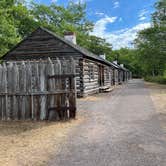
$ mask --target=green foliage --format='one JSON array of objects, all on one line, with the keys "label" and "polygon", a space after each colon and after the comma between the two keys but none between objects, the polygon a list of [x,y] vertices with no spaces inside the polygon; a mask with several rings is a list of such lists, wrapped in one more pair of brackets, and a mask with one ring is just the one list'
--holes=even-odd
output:
[{"label": "green foliage", "polygon": [[30,34],[34,30],[39,26],[42,26],[49,29],[58,34],[62,36],[65,31],[72,31],[76,33],[77,37],[77,43],[82,46],[97,54],[103,54],[105,53],[109,55],[112,50],[112,46],[105,41],[105,40],[95,36],[89,36],[89,32],[93,30],[93,23],[86,19],[86,4],[80,3],[75,3],[70,0],[66,7],[58,5],[54,3],[48,6],[43,4],[39,4],[32,2],[27,6],[26,1],[22,0],[10,0],[8,1],[4,0],[0,0],[0,19],[1,23],[0,28],[0,56],[1,56],[10,49],[23,38]]},{"label": "green foliage", "polygon": [[163,84],[166,84],[166,78],[162,76],[158,76],[152,77],[153,76],[148,76],[144,78],[146,79],[144,80],[151,82]]},{"label": "green foliage", "polygon": [[36,28],[38,27],[38,23],[35,20],[33,15],[31,15],[31,11],[29,11],[27,7],[20,3],[17,3],[19,4],[13,6],[12,10],[11,15],[13,18],[14,24],[15,22],[15,27],[18,31],[18,34],[23,38],[27,36],[29,34]]},{"label": "green foliage", "polygon": [[97,55],[102,55],[104,54],[109,55],[112,50],[112,45],[106,42],[106,40],[99,37],[93,36],[87,36],[86,43],[84,45],[85,48],[89,49],[89,50]]},{"label": "green foliage", "polygon": [[144,70],[146,75],[159,75],[163,74],[164,70],[164,66],[166,62],[166,54],[165,50],[166,36],[166,28],[162,27],[151,27],[140,32],[138,37],[136,40],[136,46],[139,53],[139,61],[142,65],[142,69]]},{"label": "green foliage", "polygon": [[136,40],[135,39],[135,44],[138,54],[138,63],[141,64],[141,68],[143,72],[142,75],[145,76],[157,76],[164,75],[164,71],[166,62],[166,1],[164,0],[160,0],[155,4],[156,10],[152,16],[152,25],[150,28],[140,31]]},{"label": "green foliage", "polygon": [[119,50],[116,50],[111,53],[111,58],[112,56],[114,60],[118,60],[121,63],[125,64],[126,67],[132,71],[133,75],[133,77],[145,77],[149,80],[155,81],[156,79],[156,82],[164,82],[166,74],[166,0],[160,0],[155,4],[156,10],[152,16],[152,26],[149,28],[143,30],[138,33],[138,36],[134,43],[135,43],[135,49],[129,49],[123,48]]},{"label": "green foliage", "polygon": [[48,6],[47,5],[37,4],[33,2],[27,7],[26,0],[1,0],[0,3],[0,57],[4,54],[21,40],[34,30],[39,26],[45,27],[62,36],[65,31],[72,31],[76,33],[77,37],[77,43],[81,46],[86,48],[92,52],[98,55],[102,54],[106,54],[108,60],[112,61],[117,60],[121,63],[123,63],[126,67],[132,71],[134,77],[146,77],[153,76],[155,80],[159,78],[155,76],[160,76],[165,79],[166,75],[166,0],[160,0],[155,4],[156,10],[152,15],[152,25],[150,28],[140,31],[136,40],[135,41],[135,49],[130,49],[124,48],[117,50],[112,51],[112,45],[106,42],[106,40],[89,34],[93,29],[93,23],[86,18],[86,4],[80,3],[74,3],[71,1],[65,6],[60,6],[54,3]]},{"label": "green foliage", "polygon": [[166,68],[164,71],[163,77],[164,76],[165,79],[166,77]]},{"label": "green foliage", "polygon": [[3,0],[3,1],[0,2],[0,23],[1,21],[0,28],[0,55],[2,55],[8,51],[8,49],[9,49],[14,46],[14,44],[18,42],[20,39],[20,37],[18,33],[17,32],[17,28],[16,30],[15,25],[12,15],[11,17],[11,13],[13,10],[12,6],[13,8],[14,2],[12,0],[8,1]]},{"label": "green foliage", "polygon": [[132,73],[133,77],[138,78],[138,77],[142,77],[142,70],[140,64],[138,62],[137,50],[134,49],[122,48],[121,49],[112,51],[110,55],[110,59],[113,60],[117,60],[120,64],[124,64],[126,68],[128,68]]},{"label": "green foliage", "polygon": [[155,5],[156,11],[153,13],[152,18],[153,22],[155,26],[166,26],[166,0],[159,0],[159,1],[155,3]]}]

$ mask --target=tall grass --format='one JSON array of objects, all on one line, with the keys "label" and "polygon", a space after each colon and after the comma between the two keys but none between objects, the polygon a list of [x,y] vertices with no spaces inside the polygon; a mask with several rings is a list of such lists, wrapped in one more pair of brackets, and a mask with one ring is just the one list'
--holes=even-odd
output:
[{"label": "tall grass", "polygon": [[147,81],[161,84],[166,84],[166,76],[157,76],[151,77],[153,76],[148,76],[144,78],[146,82]]}]

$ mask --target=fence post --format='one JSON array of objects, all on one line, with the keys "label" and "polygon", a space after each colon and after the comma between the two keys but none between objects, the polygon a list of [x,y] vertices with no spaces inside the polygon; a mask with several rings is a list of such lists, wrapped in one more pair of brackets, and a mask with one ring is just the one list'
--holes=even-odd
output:
[{"label": "fence post", "polygon": [[[67,110],[67,93],[65,93],[61,95],[61,107],[65,108],[62,110],[61,111],[62,116],[65,121],[68,117]],[[66,74],[69,72],[68,69],[68,65],[69,65],[71,64],[67,63],[67,61],[63,58],[61,62],[61,68],[62,72],[61,70],[61,75]],[[67,84],[67,77],[65,77],[61,79],[61,90],[62,88],[65,92],[67,89],[66,90]]]},{"label": "fence post", "polygon": [[31,96],[32,92],[31,80],[32,76],[31,65],[29,61],[27,61],[26,64],[26,93],[28,94],[26,98],[26,119],[31,119],[32,117],[32,94]]},{"label": "fence post", "polygon": [[[46,72],[45,74],[46,66],[40,59],[39,67],[40,71],[39,69],[40,85],[39,84],[40,88],[40,92],[46,92],[46,75],[45,77]],[[46,94],[42,95],[41,94],[40,101],[40,120],[42,120],[46,119],[46,108],[47,110],[46,105]]]},{"label": "fence post", "polygon": [[[3,116],[3,108],[2,110],[3,106],[3,95],[1,95],[0,98],[0,120],[2,120]],[[3,74],[2,76],[3,72],[3,69],[1,63],[0,65],[0,80],[2,80]],[[0,85],[0,92],[4,91],[3,90],[3,87],[1,83]]]},{"label": "fence post", "polygon": [[[61,98],[62,94],[58,94],[56,98],[56,104],[57,110],[56,110],[58,114],[58,118],[61,120],[62,120],[62,116],[61,103]],[[57,75],[61,75],[62,73],[62,64],[59,58],[56,58],[57,66],[56,73]],[[61,79],[57,79],[56,82],[57,82],[56,87],[57,90],[61,90],[62,86],[62,82]]]},{"label": "fence post", "polygon": [[[51,120],[55,118],[56,114],[55,116],[55,110],[53,113],[52,109],[50,112],[50,108],[56,107],[55,106],[55,95],[48,95],[48,100],[47,105],[48,103],[47,114],[47,119],[51,119]],[[55,68],[54,70],[54,65],[51,59],[49,58],[48,57],[47,68],[47,76],[49,76],[54,75],[55,71],[54,72]],[[55,80],[53,79],[48,79],[48,84],[47,88],[48,92],[53,92],[55,88]]]},{"label": "fence post", "polygon": [[5,62],[2,67],[3,67],[2,74],[2,83],[3,91],[5,95],[3,97],[3,102],[2,100],[3,106],[2,115],[2,119],[4,120],[8,119],[6,117],[6,113],[8,108],[7,99],[8,101],[7,90],[7,77],[6,79],[7,75],[7,71],[6,64]]},{"label": "fence post", "polygon": [[14,63],[10,62],[9,63],[7,66],[7,70],[6,75],[7,73],[6,80],[6,84],[7,82],[6,88],[6,92],[8,93],[6,96],[6,106],[7,112],[6,110],[7,116],[7,120],[11,120],[12,114],[12,95],[8,95],[9,94],[13,93],[12,92],[13,82],[12,83],[13,79],[12,81],[13,73],[13,64]]},{"label": "fence post", "polygon": [[[73,78],[71,76],[69,79],[70,84],[70,88],[71,92],[69,96],[69,101],[70,115],[71,118],[75,118],[76,116],[76,84],[75,75]],[[75,63],[72,57],[71,60],[71,72],[74,76],[75,74]]]},{"label": "fence post", "polygon": [[[5,120],[24,120],[28,119],[37,120],[43,120],[49,118],[48,110],[49,106],[53,110],[52,112],[55,120],[71,118],[75,118],[76,114],[76,86],[75,77],[72,75],[75,74],[75,64],[73,59],[69,60],[64,59],[60,61],[58,57],[54,62],[50,59],[43,64],[43,61],[25,62],[26,61],[16,62],[11,62],[0,64],[0,119]],[[54,76],[49,78],[48,76]]]},{"label": "fence post", "polygon": [[18,98],[18,96],[17,98],[16,93],[19,89],[18,84],[19,86],[19,76],[18,67],[16,63],[14,63],[13,68],[13,91],[15,95],[13,97],[13,119],[18,120],[18,101],[19,103]]}]

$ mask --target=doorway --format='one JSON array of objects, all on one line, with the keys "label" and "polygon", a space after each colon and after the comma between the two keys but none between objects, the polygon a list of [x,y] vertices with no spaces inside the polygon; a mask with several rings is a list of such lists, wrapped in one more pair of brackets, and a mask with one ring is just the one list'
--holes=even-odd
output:
[{"label": "doorway", "polygon": [[102,86],[104,86],[104,66],[100,65],[99,66],[99,80],[98,80],[100,88]]}]

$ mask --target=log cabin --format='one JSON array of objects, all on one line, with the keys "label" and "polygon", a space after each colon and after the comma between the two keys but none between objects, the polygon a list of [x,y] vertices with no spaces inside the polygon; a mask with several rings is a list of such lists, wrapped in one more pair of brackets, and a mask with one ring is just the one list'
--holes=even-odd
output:
[{"label": "log cabin", "polygon": [[76,72],[77,76],[76,79],[77,89],[77,93],[78,97],[82,97],[90,94],[100,92],[100,90],[106,90],[113,86],[123,82],[127,80],[126,74],[123,74],[128,71],[122,66],[115,63],[110,62],[105,59],[105,55],[98,56],[81,47],[76,44],[76,35],[73,33],[66,33],[63,38],[46,29],[42,27],[39,27],[27,37],[8,52],[2,57],[2,61],[26,61],[44,59],[48,59],[48,57],[53,60],[57,58],[63,58],[68,59],[72,57],[75,61],[76,65]]}]

